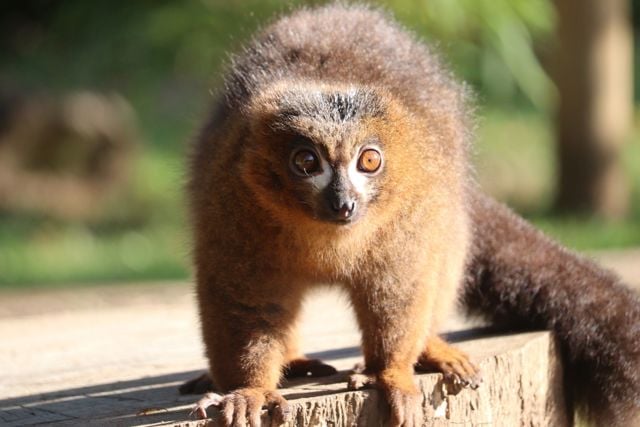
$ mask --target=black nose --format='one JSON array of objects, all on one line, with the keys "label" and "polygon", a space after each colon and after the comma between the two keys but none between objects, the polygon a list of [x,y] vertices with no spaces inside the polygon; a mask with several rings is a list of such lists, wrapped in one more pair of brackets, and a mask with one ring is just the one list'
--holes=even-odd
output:
[{"label": "black nose", "polygon": [[356,206],[355,200],[349,199],[343,199],[334,199],[331,204],[332,210],[334,211],[338,218],[343,219],[348,219],[354,214]]}]

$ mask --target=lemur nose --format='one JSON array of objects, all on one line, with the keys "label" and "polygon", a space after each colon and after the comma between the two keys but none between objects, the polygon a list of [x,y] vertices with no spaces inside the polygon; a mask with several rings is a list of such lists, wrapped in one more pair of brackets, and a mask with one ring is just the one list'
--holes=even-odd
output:
[{"label": "lemur nose", "polygon": [[333,210],[337,213],[338,217],[346,219],[352,216],[355,210],[356,205],[355,201],[350,200],[344,201],[340,200],[336,200],[332,202],[332,206]]}]

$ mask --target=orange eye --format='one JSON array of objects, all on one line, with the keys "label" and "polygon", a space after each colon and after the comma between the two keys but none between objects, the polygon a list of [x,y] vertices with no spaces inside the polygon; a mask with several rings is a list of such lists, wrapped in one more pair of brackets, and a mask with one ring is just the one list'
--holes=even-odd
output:
[{"label": "orange eye", "polygon": [[382,157],[380,152],[374,149],[367,149],[362,152],[358,160],[358,169],[363,172],[369,173],[373,173],[377,171],[380,167],[382,162]]},{"label": "orange eye", "polygon": [[295,153],[292,158],[292,165],[294,172],[303,175],[312,175],[320,172],[320,164],[319,160],[317,156],[313,151],[309,150],[300,150]]}]

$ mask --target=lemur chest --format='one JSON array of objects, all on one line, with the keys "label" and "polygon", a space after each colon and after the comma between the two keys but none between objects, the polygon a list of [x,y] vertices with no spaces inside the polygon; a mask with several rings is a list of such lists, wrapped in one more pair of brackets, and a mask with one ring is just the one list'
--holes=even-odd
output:
[{"label": "lemur chest", "polygon": [[284,253],[278,257],[281,263],[280,267],[283,274],[298,277],[302,280],[316,281],[324,283],[346,280],[354,275],[356,271],[360,269],[370,252],[367,242],[356,242],[349,240],[337,238],[327,238],[327,236],[319,236],[318,238],[304,241],[289,240],[280,244],[279,249]]}]

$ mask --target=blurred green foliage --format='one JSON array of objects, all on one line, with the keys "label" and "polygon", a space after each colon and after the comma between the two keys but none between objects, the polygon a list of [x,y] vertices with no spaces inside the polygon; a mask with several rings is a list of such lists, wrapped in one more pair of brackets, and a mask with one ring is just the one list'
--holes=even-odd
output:
[{"label": "blurred green foliage", "polygon": [[[150,149],[142,158],[136,171],[130,198],[114,208],[114,213],[99,221],[84,223],[55,220],[41,215],[10,215],[0,216],[0,286],[41,285],[65,284],[77,282],[121,281],[186,278],[189,248],[183,209],[182,186],[182,159],[173,153]],[[116,209],[124,209],[136,215],[120,214]]]},{"label": "blurred green foliage", "polygon": [[[149,148],[143,157],[136,174],[130,209],[140,214],[140,218],[130,222],[121,222],[116,219],[90,224],[64,223],[36,217],[0,217],[0,287],[32,285],[42,286],[65,285],[75,282],[81,283],[188,278],[189,267],[189,234],[184,218],[183,179],[183,161],[180,156],[166,150]],[[625,222],[607,223],[595,218],[555,217],[544,214],[553,190],[553,145],[547,117],[536,113],[489,109],[482,112],[474,158],[478,176],[484,186],[516,207],[538,226],[574,249],[587,250],[632,246],[640,243],[640,175],[640,128],[635,128],[633,144],[629,144],[625,157],[629,163],[630,178],[634,184],[633,215]],[[167,137],[172,138],[175,133],[168,133]],[[513,134],[520,136],[515,142]],[[161,146],[171,144],[166,140]]]},{"label": "blurred green foliage", "polygon": [[[0,6],[0,45],[3,52],[0,73],[0,83],[20,85],[24,87],[64,90],[77,87],[119,91],[129,98],[143,115],[181,120],[200,110],[207,90],[217,86],[221,66],[227,52],[237,47],[261,24],[273,16],[302,4],[321,3],[317,1],[246,0],[242,1],[207,0],[148,0],[104,2],[31,0],[3,2]],[[425,39],[436,42],[461,77],[474,85],[484,102],[496,103],[528,102],[538,107],[546,104],[550,85],[539,60],[538,50],[547,51],[553,22],[552,6],[548,0],[392,0],[374,2],[392,11],[404,23]]]},{"label": "blurred green foliage", "polygon": [[[238,49],[254,30],[275,14],[318,1],[236,0],[146,0],[105,2],[77,0],[17,0],[0,2],[0,90],[60,93],[80,88],[123,94],[138,112],[145,146],[128,199],[112,209],[102,220],[85,223],[64,223],[41,216],[7,215],[0,217],[0,286],[146,279],[181,278],[188,277],[189,241],[182,190],[184,178],[183,159],[190,139],[218,87],[227,52]],[[554,92],[546,72],[544,59],[552,48],[554,16],[551,0],[393,0],[373,2],[391,10],[407,27],[438,47],[457,75],[471,84],[478,95],[481,119],[475,158],[480,179],[490,189],[529,215],[535,221],[569,245],[581,249],[639,244],[640,236],[633,223],[639,220],[640,164],[629,162],[635,184],[634,215],[628,222],[606,225],[590,219],[551,218],[543,214],[553,194],[554,156],[549,111]],[[638,159],[638,131],[628,153]]]},{"label": "blurred green foliage", "polygon": [[460,76],[474,87],[481,95],[483,102],[497,104],[531,104],[539,109],[548,109],[552,86],[539,58],[548,53],[555,19],[551,2],[547,0],[396,0],[388,3],[400,19],[428,40],[439,45]]}]

